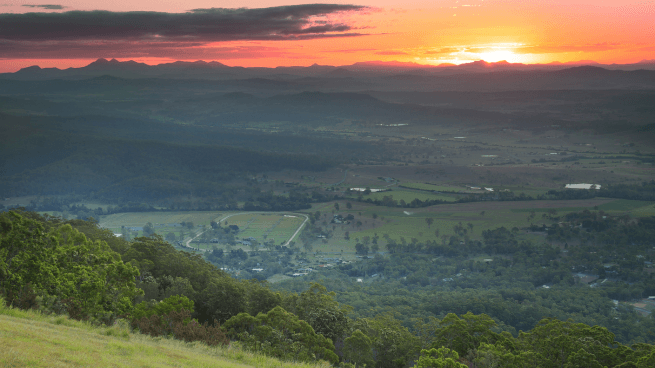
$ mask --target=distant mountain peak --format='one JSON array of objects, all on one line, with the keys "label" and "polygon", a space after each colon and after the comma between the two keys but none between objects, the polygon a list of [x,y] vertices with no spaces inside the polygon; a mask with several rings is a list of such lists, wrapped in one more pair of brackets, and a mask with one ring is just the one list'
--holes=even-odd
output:
[{"label": "distant mountain peak", "polygon": [[32,65],[34,66],[24,67],[26,68],[22,68],[17,72],[26,72],[42,70],[42,68],[41,67],[37,65]]}]

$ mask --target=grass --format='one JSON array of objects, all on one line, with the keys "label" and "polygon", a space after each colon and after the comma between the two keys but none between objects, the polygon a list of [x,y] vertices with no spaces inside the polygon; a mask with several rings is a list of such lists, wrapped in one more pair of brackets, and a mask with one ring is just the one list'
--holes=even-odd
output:
[{"label": "grass", "polygon": [[620,199],[598,206],[599,210],[608,211],[629,211],[644,207],[651,207],[655,202],[642,201],[634,200],[628,200]]},{"label": "grass", "polygon": [[410,190],[394,189],[390,191],[373,193],[363,196],[364,201],[369,198],[374,200],[377,199],[382,200],[386,196],[392,196],[394,200],[398,201],[403,200],[408,203],[416,199],[423,201],[428,200],[439,200],[453,202],[457,199],[451,196],[445,195],[434,194],[426,192],[418,192]]},{"label": "grass", "polygon": [[236,215],[231,217],[227,220],[230,225],[235,225],[239,226],[240,230],[238,237],[243,238],[253,237],[257,239],[261,242],[264,241],[263,235],[268,233],[267,239],[274,239],[278,243],[283,240],[288,240],[303,222],[305,218],[295,215],[291,215],[285,216],[284,214],[272,213],[254,213]]},{"label": "grass", "polygon": [[[646,211],[653,206],[654,202],[633,200],[618,199],[597,206],[598,210],[602,210],[608,212],[621,212],[637,210]],[[586,209],[590,210],[594,210],[593,206],[588,207],[572,207],[550,208],[528,208],[512,209],[511,212],[519,212],[523,213],[528,212],[547,212],[553,210],[553,209],[559,213],[562,212],[567,212],[582,211]]]},{"label": "grass", "polygon": [[[542,218],[541,213],[546,213],[552,208],[536,208],[534,200],[524,202],[505,202],[493,209],[489,209],[490,203],[447,204],[415,209],[389,208],[369,205],[356,209],[362,213],[361,221],[368,221],[369,226],[363,226],[361,230],[351,225],[347,226],[343,231],[335,232],[335,237],[329,241],[337,243],[345,250],[350,251],[355,245],[355,238],[361,239],[365,236],[373,237],[376,232],[382,242],[383,234],[387,234],[398,242],[402,236],[408,243],[413,237],[421,241],[430,240],[436,240],[440,242],[443,235],[449,236],[454,234],[453,227],[461,222],[473,239],[480,239],[483,230],[504,227],[511,230],[513,227],[524,228],[532,224],[550,223],[553,221]],[[578,201],[571,207],[554,208],[559,216],[571,212],[587,209],[593,210],[592,202],[588,207],[582,207]],[[345,247],[342,235],[346,230],[350,232],[350,240]],[[526,218],[532,210],[541,214],[531,221]],[[434,219],[433,223],[429,227],[426,220],[429,216]],[[371,225],[373,212],[379,218]],[[655,210],[655,207],[647,206],[638,209]],[[435,237],[435,230],[439,230],[439,239]],[[470,222],[473,226],[472,230],[467,226]],[[600,206],[613,204],[611,202]],[[479,214],[484,210],[485,215]],[[360,216],[355,216],[357,221]]]},{"label": "grass", "polygon": [[400,186],[410,188],[422,190],[432,191],[453,192],[458,192],[467,189],[462,187],[448,186],[444,186],[426,183],[416,183],[401,183]]},{"label": "grass", "polygon": [[153,224],[192,222],[196,225],[209,225],[212,220],[217,220],[227,213],[214,211],[175,211],[173,212],[140,212],[120,213],[104,216],[100,220],[100,226],[110,228],[119,228],[123,225],[128,226],[143,226],[150,221]]},{"label": "grass", "polygon": [[165,338],[155,338],[131,332],[123,323],[112,327],[96,327],[83,322],[71,320],[64,316],[44,315],[34,311],[23,311],[6,307],[0,299],[0,362],[3,367],[68,367],[72,366],[117,367],[205,367],[244,368],[248,367],[279,368],[326,368],[330,365],[326,363],[316,363],[312,364],[285,362],[259,354],[242,350],[236,344],[228,347],[209,347],[201,343],[191,343]]}]

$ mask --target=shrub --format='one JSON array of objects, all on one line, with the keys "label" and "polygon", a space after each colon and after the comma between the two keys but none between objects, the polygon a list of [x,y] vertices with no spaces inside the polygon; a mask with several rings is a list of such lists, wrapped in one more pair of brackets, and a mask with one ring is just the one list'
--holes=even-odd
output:
[{"label": "shrub", "polygon": [[191,312],[185,308],[179,311],[172,311],[163,315],[154,314],[149,317],[143,317],[132,322],[132,326],[137,328],[140,332],[154,337],[161,336],[171,336],[174,338],[188,342],[199,341],[211,346],[222,345],[227,345],[230,341],[225,335],[217,321],[214,321],[214,326],[209,326],[207,323],[201,324],[195,320],[191,320]]}]

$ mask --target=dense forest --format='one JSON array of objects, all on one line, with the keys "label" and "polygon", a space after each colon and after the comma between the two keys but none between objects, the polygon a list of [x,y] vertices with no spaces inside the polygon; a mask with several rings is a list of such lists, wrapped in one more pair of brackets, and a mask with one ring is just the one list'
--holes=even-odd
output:
[{"label": "dense forest", "polygon": [[[303,361],[323,360],[345,367],[365,366],[385,367],[651,367],[655,362],[655,348],[652,344],[654,325],[652,317],[641,317],[622,305],[614,306],[609,298],[624,299],[651,292],[651,277],[636,272],[633,256],[652,257],[650,240],[655,230],[653,219],[605,219],[601,213],[587,212],[571,215],[566,219],[583,233],[550,234],[579,240],[576,246],[568,247],[568,257],[560,257],[556,248],[514,242],[512,232],[502,228],[485,232],[484,241],[470,246],[495,255],[492,262],[478,262],[455,256],[446,259],[441,248],[428,256],[429,245],[400,246],[387,258],[379,255],[360,263],[343,265],[332,273],[321,274],[321,283],[296,282],[273,289],[264,281],[234,279],[197,254],[177,250],[158,236],[136,238],[128,242],[88,221],[55,218],[24,211],[11,211],[0,214],[0,288],[4,302],[15,307],[40,309],[45,313],[65,313],[72,317],[107,324],[119,318],[127,319],[135,329],[153,335],[167,335],[188,341],[199,340],[211,345],[237,341],[244,347],[288,360]],[[616,262],[609,284],[591,288],[572,279],[569,267],[593,268],[601,262]],[[376,281],[363,285],[352,281],[351,276],[375,275]],[[619,255],[612,241],[630,242]],[[551,288],[534,288],[546,282]],[[597,260],[587,255],[592,248]]]},{"label": "dense forest", "polygon": [[[262,208],[291,209],[305,208],[306,200],[275,197],[260,194],[261,187],[251,180],[254,173],[287,169],[314,171],[321,171],[334,166],[340,159],[312,153],[306,154],[299,153],[298,149],[309,143],[318,152],[330,142],[308,139],[294,148],[289,148],[301,140],[290,139],[282,146],[268,134],[248,135],[226,132],[203,133],[201,128],[192,128],[167,130],[163,128],[149,130],[153,125],[146,122],[117,120],[92,133],[95,127],[106,123],[107,117],[90,118],[83,123],[77,119],[15,117],[3,114],[0,123],[0,190],[7,196],[35,195],[60,197],[42,205],[35,203],[33,209],[54,208],[57,202],[66,196],[84,197],[124,205],[130,201],[154,203],[169,208],[197,209],[195,205],[181,198],[191,198],[210,207],[233,206],[236,200],[253,202],[252,207]],[[196,135],[216,138],[210,141],[194,140],[188,136]],[[348,152],[348,143],[343,143],[344,152]]]}]

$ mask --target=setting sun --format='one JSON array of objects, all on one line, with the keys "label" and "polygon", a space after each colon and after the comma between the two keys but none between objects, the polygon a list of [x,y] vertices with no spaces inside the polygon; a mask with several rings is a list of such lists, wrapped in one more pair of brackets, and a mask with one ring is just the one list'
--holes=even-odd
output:
[{"label": "setting sun", "polygon": [[510,50],[494,50],[494,51],[479,53],[477,54],[479,59],[488,62],[492,62],[505,61],[513,63],[521,62],[520,58]]}]

